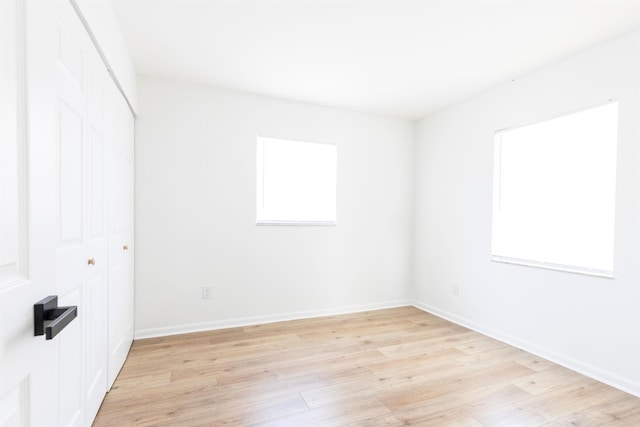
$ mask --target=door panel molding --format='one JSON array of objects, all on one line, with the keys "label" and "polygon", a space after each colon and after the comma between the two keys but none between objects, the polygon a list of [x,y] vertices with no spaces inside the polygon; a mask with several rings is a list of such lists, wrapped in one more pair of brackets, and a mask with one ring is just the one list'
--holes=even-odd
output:
[{"label": "door panel molding", "polygon": [[26,92],[24,56],[25,43],[24,36],[24,3],[18,0],[11,2],[0,2],[0,25],[6,28],[1,41],[2,62],[10,66],[2,69],[3,76],[1,86],[0,113],[2,117],[0,124],[0,206],[0,280],[0,292],[5,289],[28,285],[27,243],[28,239],[27,194],[28,183],[27,166],[26,119]]},{"label": "door panel molding", "polygon": [[15,385],[13,389],[8,392],[4,398],[0,399],[0,427],[18,426],[25,427],[29,426],[29,416],[28,407],[29,395],[28,388],[29,378],[25,377]]}]

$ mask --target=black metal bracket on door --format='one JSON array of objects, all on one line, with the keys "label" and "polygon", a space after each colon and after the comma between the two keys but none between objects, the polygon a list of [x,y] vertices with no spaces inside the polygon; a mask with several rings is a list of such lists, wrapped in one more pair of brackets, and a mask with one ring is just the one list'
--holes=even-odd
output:
[{"label": "black metal bracket on door", "polygon": [[62,307],[58,307],[58,296],[49,296],[34,304],[34,336],[46,335],[46,340],[50,340],[66,327],[71,321],[77,317],[77,306]]}]

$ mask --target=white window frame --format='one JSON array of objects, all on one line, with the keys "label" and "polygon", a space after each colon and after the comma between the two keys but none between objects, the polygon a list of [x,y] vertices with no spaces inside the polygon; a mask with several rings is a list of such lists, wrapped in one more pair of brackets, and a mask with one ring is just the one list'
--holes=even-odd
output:
[{"label": "white window frame", "polygon": [[[257,135],[257,162],[256,225],[335,226],[337,222],[337,144],[261,136]],[[295,144],[299,147],[306,147],[311,151],[316,150],[325,161],[331,163],[327,166],[325,180],[327,186],[322,189],[327,199],[319,210],[324,213],[310,212],[302,208],[298,209],[294,206],[287,206],[272,202],[270,210],[268,196],[267,181],[270,175],[265,171],[268,160],[265,149],[265,143],[268,150],[269,144]],[[290,175],[292,181],[300,180],[304,183],[306,169],[313,170],[314,166],[309,160],[301,159],[303,167],[297,171],[291,170],[285,171],[284,175]],[[326,150],[333,146],[333,152]],[[314,185],[320,185],[315,180]],[[322,169],[320,173],[325,173]]]},{"label": "white window frame", "polygon": [[[542,268],[609,278],[613,278],[614,252],[616,183],[619,107],[617,100],[610,100],[606,103],[565,114],[557,116],[551,119],[523,126],[499,130],[495,133],[494,146],[494,175],[491,260],[498,262]],[[607,150],[612,150],[608,157],[603,155],[603,161],[613,168],[613,172],[601,175],[606,183],[607,192],[604,201],[607,207],[604,217],[611,219],[604,225],[611,228],[604,233],[610,232],[610,239],[605,247],[610,258],[602,262],[602,265],[609,264],[610,268],[597,268],[585,265],[576,265],[572,263],[554,262],[553,255],[548,254],[553,243],[547,243],[546,254],[537,256],[533,259],[511,256],[508,250],[518,251],[513,249],[507,249],[510,245],[505,237],[505,228],[499,229],[504,224],[508,224],[509,221],[504,219],[501,208],[503,161],[501,157],[502,151],[502,136],[509,132],[541,125],[558,120],[564,119],[577,114],[589,112],[605,106],[610,106],[615,109],[614,133],[611,139],[602,140],[607,144],[612,143],[613,147],[607,146]],[[548,195],[544,191],[540,193],[544,196]],[[534,250],[530,253],[540,252],[538,250]],[[549,203],[553,208],[558,206]],[[551,211],[547,207],[547,213]],[[556,240],[554,244],[560,244]],[[558,260],[558,254],[554,256]],[[566,225],[567,221],[561,223]],[[553,196],[549,196],[548,201]],[[546,189],[551,187],[542,187]]]}]

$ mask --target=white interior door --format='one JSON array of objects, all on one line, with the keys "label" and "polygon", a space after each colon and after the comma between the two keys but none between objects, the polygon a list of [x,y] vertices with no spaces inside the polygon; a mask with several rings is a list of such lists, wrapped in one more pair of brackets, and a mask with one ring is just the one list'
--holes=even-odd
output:
[{"label": "white interior door", "polygon": [[[59,416],[58,387],[59,376],[56,367],[59,362],[60,341],[56,339],[46,341],[44,336],[34,336],[33,303],[56,292],[54,259],[56,238],[55,192],[56,172],[52,160],[56,154],[55,145],[51,143],[51,128],[55,125],[47,106],[37,104],[37,100],[27,95],[25,77],[25,61],[30,64],[30,58],[25,58],[24,46],[30,42],[31,37],[25,36],[30,24],[25,22],[25,3],[20,0],[2,0],[0,4],[0,67],[1,71],[0,116],[0,420],[0,426],[56,425]],[[66,334],[64,330],[57,338]],[[27,112],[26,105],[32,106]]]}]

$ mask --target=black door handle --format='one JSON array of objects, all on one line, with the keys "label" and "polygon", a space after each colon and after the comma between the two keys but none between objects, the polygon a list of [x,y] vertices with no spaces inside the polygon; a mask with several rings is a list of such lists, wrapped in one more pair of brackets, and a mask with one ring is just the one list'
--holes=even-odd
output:
[{"label": "black door handle", "polygon": [[58,296],[49,296],[34,304],[34,336],[46,335],[46,340],[50,340],[66,327],[71,321],[77,317],[77,306],[62,307],[58,307]]}]

